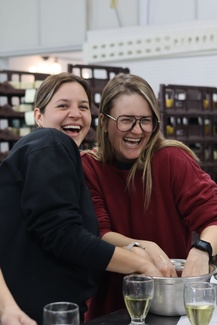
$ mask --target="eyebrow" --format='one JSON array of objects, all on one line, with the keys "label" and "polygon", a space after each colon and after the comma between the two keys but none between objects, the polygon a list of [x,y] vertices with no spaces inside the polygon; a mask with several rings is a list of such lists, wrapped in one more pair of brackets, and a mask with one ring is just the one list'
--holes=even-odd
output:
[{"label": "eyebrow", "polygon": [[[59,99],[55,102],[58,103],[60,101],[69,102],[72,100],[62,98],[60,99]],[[83,103],[88,103],[89,105],[89,101],[87,100],[82,100],[78,102]]]},{"label": "eyebrow", "polygon": [[56,102],[56,103],[60,101],[68,102],[69,100],[68,99],[60,98],[61,99],[57,99]]}]

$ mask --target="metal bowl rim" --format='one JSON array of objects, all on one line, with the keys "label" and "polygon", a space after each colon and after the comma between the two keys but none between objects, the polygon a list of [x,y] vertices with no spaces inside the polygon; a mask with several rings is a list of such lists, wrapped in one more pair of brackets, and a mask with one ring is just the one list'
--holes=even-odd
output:
[{"label": "metal bowl rim", "polygon": [[[213,271],[207,274],[200,275],[200,276],[182,277],[173,278],[169,277],[153,277],[154,280],[159,280],[159,282],[163,282],[167,280],[168,281],[172,283],[182,282],[189,279],[190,280],[192,279],[193,281],[197,279],[199,280],[200,279],[204,277],[210,277],[210,278],[217,273],[217,266],[211,263],[208,265],[213,268]],[[186,260],[184,259],[171,259],[172,264],[173,263],[176,262],[185,263]]]}]

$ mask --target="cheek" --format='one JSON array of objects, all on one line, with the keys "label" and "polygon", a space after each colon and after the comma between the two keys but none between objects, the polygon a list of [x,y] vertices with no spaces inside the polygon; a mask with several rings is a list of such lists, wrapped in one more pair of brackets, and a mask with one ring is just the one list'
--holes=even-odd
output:
[{"label": "cheek", "polygon": [[62,120],[62,114],[61,116],[60,112],[56,112],[53,110],[46,110],[44,114],[43,113],[42,118],[43,126],[46,127],[58,127]]},{"label": "cheek", "polygon": [[109,123],[107,129],[107,130],[110,135],[117,134],[119,131],[117,128],[115,123]]},{"label": "cheek", "polygon": [[91,114],[87,114],[84,119],[85,121],[85,125],[89,127],[90,127],[92,119]]},{"label": "cheek", "polygon": [[121,137],[122,139],[122,132],[121,132],[117,129],[116,125],[109,125],[108,129],[108,133],[109,139],[113,147],[116,143],[117,144],[118,141]]},{"label": "cheek", "polygon": [[60,122],[60,119],[56,116],[52,116],[52,115],[48,118],[44,118],[43,125],[46,127],[55,127],[55,128],[59,126]]}]

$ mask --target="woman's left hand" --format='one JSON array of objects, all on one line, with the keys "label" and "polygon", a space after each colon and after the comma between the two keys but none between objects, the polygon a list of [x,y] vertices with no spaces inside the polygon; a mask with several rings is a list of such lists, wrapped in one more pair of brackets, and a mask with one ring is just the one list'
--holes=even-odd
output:
[{"label": "woman's left hand", "polygon": [[189,253],[185,263],[184,269],[182,273],[182,277],[186,277],[202,275],[210,273],[209,272],[209,257],[207,253],[200,250],[196,248],[192,248]]},{"label": "woman's left hand", "polygon": [[9,305],[9,306],[2,311],[1,320],[1,325],[37,325],[37,323],[27,315],[17,306],[16,305],[12,306]]},{"label": "woman's left hand", "polygon": [[[155,243],[151,241],[140,241],[142,240],[138,241],[145,247],[145,252],[149,255],[152,260],[154,264],[159,270],[164,277],[177,277],[177,274],[173,265],[169,258],[163,250]],[[141,255],[144,254],[144,250],[141,248],[137,247],[133,247],[131,250],[136,253]],[[145,259],[145,254],[144,257]]]}]

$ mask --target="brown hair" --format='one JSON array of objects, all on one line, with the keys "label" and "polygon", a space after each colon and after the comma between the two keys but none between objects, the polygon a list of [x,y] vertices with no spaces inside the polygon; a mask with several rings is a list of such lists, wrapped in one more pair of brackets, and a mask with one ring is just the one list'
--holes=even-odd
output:
[{"label": "brown hair", "polygon": [[91,104],[92,99],[91,95],[91,91],[88,85],[85,80],[80,77],[67,72],[63,72],[55,75],[48,76],[42,83],[38,89],[36,93],[34,107],[38,107],[43,115],[45,108],[61,85],[64,83],[71,82],[75,82],[80,84],[84,89],[87,95],[90,106]]}]

